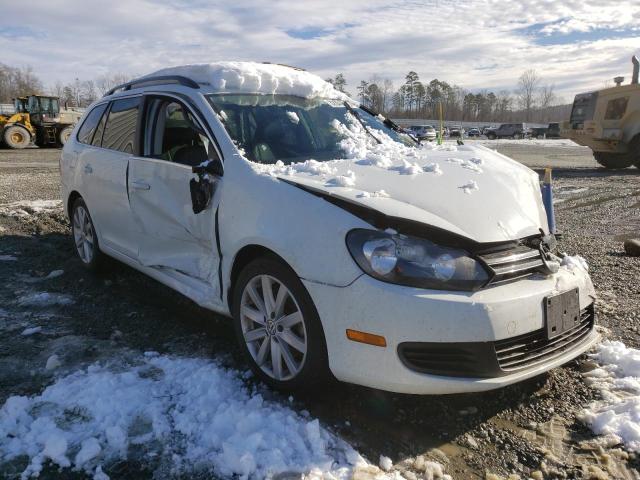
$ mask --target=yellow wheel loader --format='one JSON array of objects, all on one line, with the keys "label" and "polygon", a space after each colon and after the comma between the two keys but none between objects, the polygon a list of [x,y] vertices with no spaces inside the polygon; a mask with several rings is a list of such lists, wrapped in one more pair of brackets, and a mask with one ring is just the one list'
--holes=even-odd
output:
[{"label": "yellow wheel loader", "polygon": [[11,148],[18,149],[24,148],[32,144],[42,147],[50,146],[54,147],[64,145],[72,132],[74,126],[80,119],[82,113],[68,109],[61,109],[58,97],[35,95],[30,95],[14,99],[15,113],[11,115],[0,115],[0,140]]},{"label": "yellow wheel loader", "polygon": [[640,63],[637,57],[633,56],[633,72],[631,82],[623,86],[624,77],[613,78],[616,86],[600,90],[576,95],[569,121],[562,122],[560,131],[561,137],[568,138],[581,145],[590,147],[597,162],[607,169],[620,169],[634,165],[640,169],[640,87],[639,83]]}]

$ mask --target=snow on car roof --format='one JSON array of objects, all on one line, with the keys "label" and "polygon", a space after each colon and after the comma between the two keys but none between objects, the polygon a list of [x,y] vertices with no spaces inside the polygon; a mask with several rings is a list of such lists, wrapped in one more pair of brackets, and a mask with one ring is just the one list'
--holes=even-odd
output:
[{"label": "snow on car roof", "polygon": [[330,84],[318,76],[300,69],[283,65],[275,64],[251,62],[234,62],[227,61],[211,63],[177,66],[161,69],[146,76],[173,75],[179,75],[187,77],[208,88],[211,92],[220,93],[249,93],[291,95],[307,98],[321,97],[345,100],[349,97],[338,91]]}]

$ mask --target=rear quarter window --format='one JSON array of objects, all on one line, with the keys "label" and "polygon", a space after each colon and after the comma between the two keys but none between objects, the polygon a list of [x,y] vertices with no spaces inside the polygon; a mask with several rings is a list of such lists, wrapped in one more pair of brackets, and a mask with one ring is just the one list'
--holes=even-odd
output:
[{"label": "rear quarter window", "polygon": [[108,116],[102,139],[102,147],[105,148],[132,154],[134,151],[134,146],[136,135],[136,129],[138,121],[138,112],[141,101],[141,97],[136,97],[117,100],[113,102],[110,110]]},{"label": "rear quarter window", "polygon": [[605,115],[605,120],[617,120],[621,119],[624,115],[627,107],[628,101],[628,97],[622,97],[616,99],[610,100],[607,104]]},{"label": "rear quarter window", "polygon": [[78,141],[85,144],[91,144],[97,127],[107,107],[107,102],[96,106],[88,113],[77,135]]}]

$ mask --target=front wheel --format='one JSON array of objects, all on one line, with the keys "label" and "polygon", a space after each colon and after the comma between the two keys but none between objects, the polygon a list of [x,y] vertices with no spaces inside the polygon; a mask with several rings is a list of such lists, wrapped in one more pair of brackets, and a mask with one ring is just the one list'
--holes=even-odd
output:
[{"label": "front wheel", "polygon": [[594,152],[594,157],[597,162],[601,165],[607,169],[623,169],[628,167],[632,165],[633,161],[631,157],[625,154],[621,154],[605,152]]},{"label": "front wheel", "polygon": [[494,140],[496,139],[496,135],[492,133],[488,133],[490,134],[487,134],[487,138],[490,140]]},{"label": "front wheel", "polygon": [[21,126],[17,125],[13,125],[4,130],[4,141],[10,148],[15,149],[24,149],[29,145],[31,140],[31,136],[27,129]]},{"label": "front wheel", "polygon": [[318,314],[309,294],[296,274],[287,266],[275,257],[262,257],[249,264],[240,274],[234,290],[233,311],[236,334],[241,347],[255,374],[270,386],[279,389],[293,390],[316,386],[328,377],[328,370],[325,338]]}]

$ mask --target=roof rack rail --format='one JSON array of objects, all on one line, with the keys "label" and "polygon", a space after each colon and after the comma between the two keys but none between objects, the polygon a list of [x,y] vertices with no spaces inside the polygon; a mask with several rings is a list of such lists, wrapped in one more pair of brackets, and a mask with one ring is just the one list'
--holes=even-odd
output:
[{"label": "roof rack rail", "polygon": [[119,90],[126,91],[136,88],[140,88],[144,86],[172,84],[178,84],[197,89],[199,88],[199,84],[190,78],[178,75],[168,75],[166,76],[143,77],[114,87],[107,92],[104,97],[111,95]]}]

